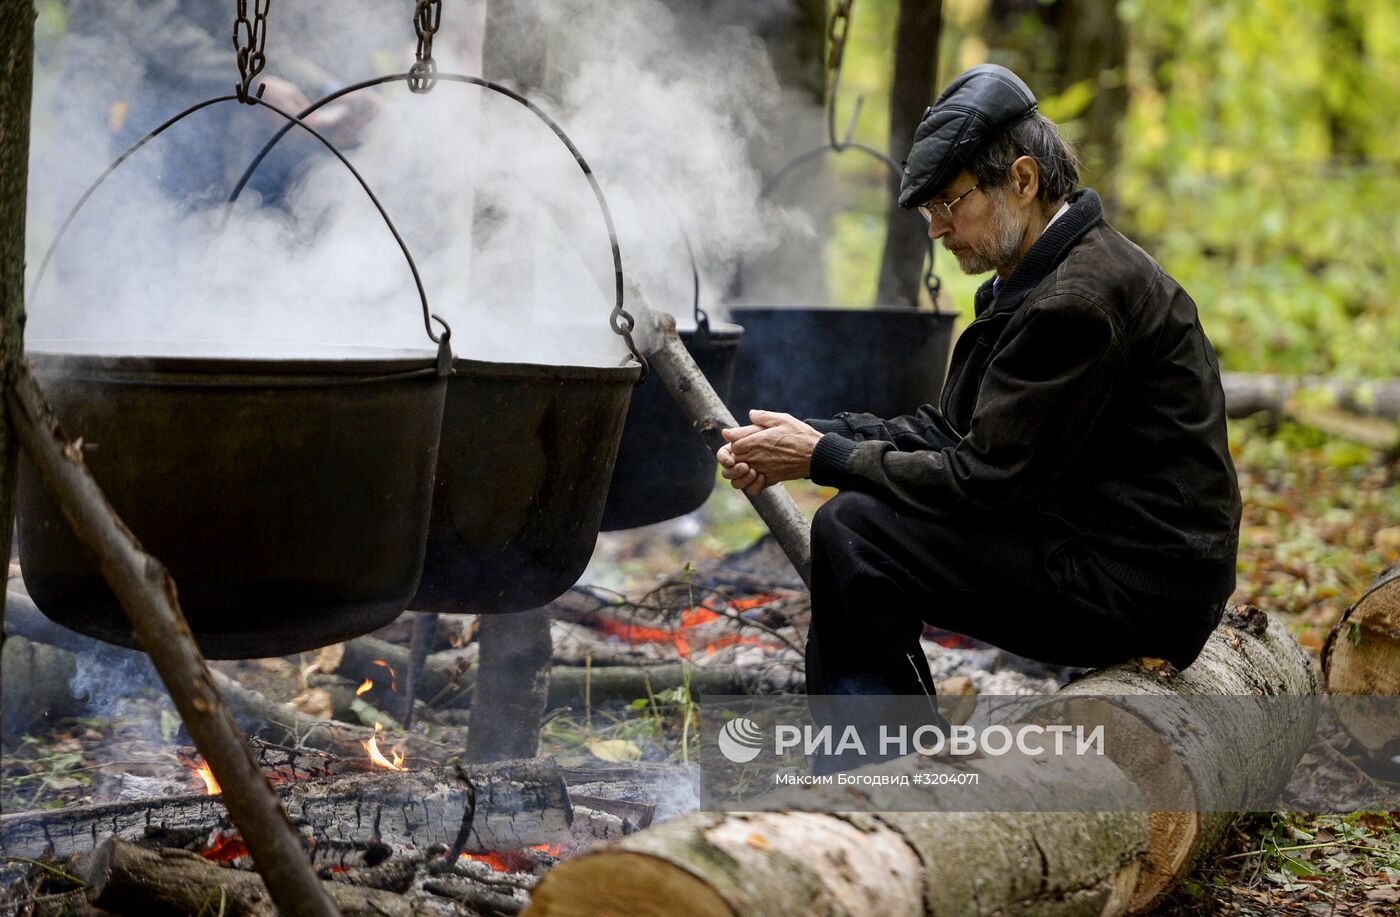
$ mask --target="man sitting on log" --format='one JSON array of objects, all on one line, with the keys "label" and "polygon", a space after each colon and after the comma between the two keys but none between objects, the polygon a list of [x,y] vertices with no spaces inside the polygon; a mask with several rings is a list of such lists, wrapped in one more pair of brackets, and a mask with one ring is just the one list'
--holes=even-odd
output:
[{"label": "man sitting on log", "polygon": [[891,420],[857,412],[804,422],[786,414],[753,410],[750,425],[728,430],[718,456],[725,478],[751,494],[778,481],[806,478],[842,491],[818,511],[812,527],[812,619],[806,652],[809,695],[932,695],[935,689],[919,639],[926,622],[1044,662],[1096,668],[1139,656],[1160,657],[1183,669],[1197,657],[1233,589],[1241,502],[1226,435],[1225,407],[1218,365],[1191,298],[1153,259],[1106,223],[1099,195],[1079,186],[1076,159],[1023,81],[1006,68],[984,64],[960,75],[924,114],[903,172],[899,203],[919,210],[965,273],[997,272],[975,295],[975,317],[956,342],[940,403]]}]

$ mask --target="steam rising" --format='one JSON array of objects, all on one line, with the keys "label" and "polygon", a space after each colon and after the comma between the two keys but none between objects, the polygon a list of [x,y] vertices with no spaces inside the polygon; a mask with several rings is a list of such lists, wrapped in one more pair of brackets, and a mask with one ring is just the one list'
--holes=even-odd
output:
[{"label": "steam rising", "polygon": [[[430,348],[408,266],[383,223],[347,171],[307,137],[290,135],[269,170],[293,169],[295,179],[275,202],[250,189],[231,210],[216,205],[277,123],[265,112],[230,102],[192,116],[140,152],[99,190],[74,225],[30,308],[29,339],[104,339],[166,342],[199,353],[202,341],[240,342],[252,354],[274,342],[304,346],[337,345]],[[603,218],[575,161],[546,127],[512,99],[444,81],[427,96],[415,96],[400,82],[374,90],[383,107],[346,153],[378,194],[417,259],[432,309],[451,322],[458,355],[492,360],[616,364],[627,352],[606,326],[612,303],[612,266]],[[761,42],[738,28],[684,33],[658,0],[565,0],[541,4],[554,71],[545,90],[529,94],[570,134],[599,178],[618,226],[625,271],[639,279],[654,303],[688,318],[692,282],[683,227],[710,292],[719,290],[739,257],[767,250],[788,221],[756,203],[760,181],[746,150],[778,98],[776,79]],[[201,96],[202,85],[171,85],[142,54],[151,44],[132,40],[147,3],[103,4],[112,34],[67,36],[58,54],[97,79],[68,79],[61,99],[64,119],[39,106],[32,166],[31,245],[46,244],[66,211],[118,147],[111,121],[124,110],[154,123]],[[331,13],[323,5],[273,6],[267,75],[306,58],[322,61],[341,83],[374,75],[367,57],[400,72],[412,61],[411,3],[389,15],[383,5],[354,2]],[[436,49],[440,68],[479,73],[480,4],[447,3]],[[216,160],[206,193],[173,193],[172,151],[193,149]],[[237,71],[229,48],[226,81],[214,91],[230,90]],[[170,100],[158,117],[134,101]],[[31,286],[41,251],[30,252]],[[306,86],[311,97],[330,87]]]}]

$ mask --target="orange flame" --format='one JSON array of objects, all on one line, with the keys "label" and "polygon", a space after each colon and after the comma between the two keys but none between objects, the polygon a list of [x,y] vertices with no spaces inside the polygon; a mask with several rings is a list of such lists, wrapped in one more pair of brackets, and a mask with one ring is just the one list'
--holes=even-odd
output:
[{"label": "orange flame", "polygon": [[370,691],[373,687],[373,681],[367,677],[362,684],[355,691],[356,696],[360,696]]},{"label": "orange flame", "polygon": [[200,777],[205,786],[206,794],[211,796],[221,794],[221,788],[217,780],[213,774],[207,763],[201,763],[199,766],[193,769],[193,773]]},{"label": "orange flame", "polygon": [[376,722],[375,727],[375,735],[363,744],[373,764],[390,770],[403,771],[402,763],[405,756],[396,748],[391,750],[394,760],[387,759],[380,750],[376,741],[383,728],[382,723]]},{"label": "orange flame", "polygon": [[391,680],[391,685],[390,689],[392,693],[396,693],[397,689],[396,674],[394,669],[384,660],[380,659],[372,660],[372,664],[381,666],[388,670]]}]

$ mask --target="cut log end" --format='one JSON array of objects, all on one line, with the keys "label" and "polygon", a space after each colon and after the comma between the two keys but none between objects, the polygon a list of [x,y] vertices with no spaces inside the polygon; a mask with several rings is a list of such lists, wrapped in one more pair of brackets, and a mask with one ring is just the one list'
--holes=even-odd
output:
[{"label": "cut log end", "polygon": [[599,913],[616,913],[639,917],[738,917],[710,885],[673,863],[654,856],[629,851],[609,850],[580,857],[556,867],[533,892],[531,904],[525,913],[529,917],[591,917]]},{"label": "cut log end", "polygon": [[[1385,570],[1362,597],[1347,611],[1329,636],[1323,655],[1326,690],[1331,695],[1363,695],[1393,697],[1400,695],[1400,561]],[[1378,758],[1400,753],[1400,740],[1393,719],[1393,705],[1387,702],[1371,703],[1340,701],[1334,707],[1345,728],[1371,756]]]}]

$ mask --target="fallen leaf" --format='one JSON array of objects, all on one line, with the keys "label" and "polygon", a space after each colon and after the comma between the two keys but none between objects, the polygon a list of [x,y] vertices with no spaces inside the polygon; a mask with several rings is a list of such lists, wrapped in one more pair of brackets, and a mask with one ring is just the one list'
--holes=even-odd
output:
[{"label": "fallen leaf", "polygon": [[333,673],[338,669],[344,657],[345,647],[344,643],[338,643],[327,646],[320,650],[316,662],[320,672],[327,673]]},{"label": "fallen leaf", "polygon": [[314,718],[326,720],[333,718],[333,700],[329,691],[323,688],[308,688],[292,698],[291,705],[298,711]]},{"label": "fallen leaf", "polygon": [[630,741],[618,739],[616,740],[599,740],[593,741],[588,744],[589,751],[598,759],[612,763],[622,763],[639,760],[642,756],[642,752],[640,748]]}]

